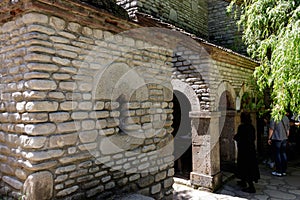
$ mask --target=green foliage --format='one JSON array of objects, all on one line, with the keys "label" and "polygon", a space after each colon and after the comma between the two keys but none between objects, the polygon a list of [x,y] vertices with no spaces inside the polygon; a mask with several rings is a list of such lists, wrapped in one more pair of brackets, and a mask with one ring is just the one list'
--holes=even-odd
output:
[{"label": "green foliage", "polygon": [[[300,0],[245,0],[241,2],[241,0],[233,0],[228,8],[230,13],[238,3],[240,15],[236,15],[239,27],[243,29],[243,39],[247,47],[247,51],[252,58],[260,60],[261,64],[255,71],[254,75],[261,92],[265,92],[266,88],[270,88],[271,92],[272,105],[272,116],[278,120],[284,115],[286,110],[290,109],[293,113],[300,113]],[[236,14],[238,9],[235,9]]]},{"label": "green foliage", "polygon": [[243,111],[254,112],[259,112],[260,114],[264,114],[265,111],[266,113],[267,108],[266,108],[264,100],[264,96],[265,94],[260,91],[259,90],[255,80],[254,77],[252,77],[244,83],[246,87],[250,89],[251,92],[248,91],[243,93],[242,97],[241,98],[241,107]]}]

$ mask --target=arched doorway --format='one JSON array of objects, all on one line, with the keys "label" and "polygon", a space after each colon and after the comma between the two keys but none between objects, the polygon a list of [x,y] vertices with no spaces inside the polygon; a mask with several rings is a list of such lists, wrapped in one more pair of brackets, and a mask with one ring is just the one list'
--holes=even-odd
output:
[{"label": "arched doorway", "polygon": [[183,178],[189,179],[190,173],[192,170],[192,135],[191,120],[189,116],[189,112],[191,111],[191,105],[188,98],[182,93],[176,90],[175,90],[173,94],[173,105],[174,103],[173,112],[173,125],[172,125],[174,129],[173,133],[174,141],[174,155],[176,160],[174,164],[175,172],[175,176]]},{"label": "arched doorway", "polygon": [[220,142],[220,167],[221,171],[227,171],[234,172],[235,167],[236,155],[236,146],[233,137],[236,131],[235,128],[235,122],[236,112],[234,108],[235,104],[234,99],[231,94],[228,90],[226,90],[221,94],[219,104],[219,110],[221,113],[221,119],[222,123],[220,123],[220,128],[221,132],[219,140]]},{"label": "arched doorway", "polygon": [[[180,169],[185,172],[185,178],[190,178],[190,174],[195,170],[193,165],[195,165],[192,152],[193,152],[193,146],[191,146],[198,134],[198,130],[199,124],[198,119],[191,119],[190,114],[195,111],[196,113],[200,111],[200,103],[198,98],[195,92],[192,87],[188,84],[177,79],[173,79],[171,82],[173,87],[173,124],[174,132],[173,130],[174,140],[174,153],[175,158],[174,167],[176,171],[175,176],[180,176],[180,170],[178,164],[178,159],[182,156],[181,161],[181,166],[185,167]],[[181,137],[186,138],[185,143],[188,145],[184,147],[185,150],[181,150],[177,147],[180,147],[180,139],[178,142],[177,139]]]}]

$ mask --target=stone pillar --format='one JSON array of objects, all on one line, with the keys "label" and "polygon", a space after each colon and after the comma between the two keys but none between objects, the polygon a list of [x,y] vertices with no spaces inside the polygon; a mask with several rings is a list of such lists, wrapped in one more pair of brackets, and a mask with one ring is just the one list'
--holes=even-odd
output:
[{"label": "stone pillar", "polygon": [[193,170],[190,175],[191,182],[193,186],[202,188],[206,189],[210,191],[215,191],[220,185],[222,181],[222,176],[220,170],[220,161],[219,138],[220,132],[219,128],[219,124],[220,112],[191,112],[190,115],[193,125],[198,127],[197,135],[193,135],[192,147],[193,157]]}]

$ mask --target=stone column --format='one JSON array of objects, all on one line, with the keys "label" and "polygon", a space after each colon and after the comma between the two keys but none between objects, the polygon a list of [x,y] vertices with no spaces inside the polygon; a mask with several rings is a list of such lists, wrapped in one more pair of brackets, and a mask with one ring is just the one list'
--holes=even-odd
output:
[{"label": "stone column", "polygon": [[193,135],[192,147],[193,157],[193,170],[190,175],[191,182],[193,186],[202,188],[206,189],[210,191],[215,191],[220,185],[222,181],[222,178],[220,170],[220,159],[219,138],[220,132],[219,128],[219,124],[220,112],[191,112],[190,116],[192,120],[193,128],[194,126],[198,127],[196,134]]}]

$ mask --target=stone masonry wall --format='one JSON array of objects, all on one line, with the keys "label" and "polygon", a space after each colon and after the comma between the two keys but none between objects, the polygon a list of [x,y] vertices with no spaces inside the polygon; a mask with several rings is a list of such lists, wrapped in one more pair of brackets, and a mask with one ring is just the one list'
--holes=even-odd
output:
[{"label": "stone masonry wall", "polygon": [[159,199],[172,199],[173,169],[172,117],[173,108],[171,79],[178,79],[191,85],[200,100],[201,112],[217,111],[216,101],[218,86],[224,81],[229,82],[238,93],[242,83],[251,75],[255,64],[251,60],[210,45],[192,42],[186,46],[174,43],[181,40],[184,44],[188,43],[187,36],[183,37],[162,29],[144,29],[133,23],[115,17],[80,2],[67,0],[62,1],[28,0],[13,2],[7,0],[0,2],[2,14],[0,16],[0,94],[0,195],[17,199],[22,197],[29,199],[81,199],[98,197],[104,199],[122,193],[136,192]]},{"label": "stone masonry wall", "polygon": [[170,1],[165,1],[153,0],[149,1],[141,0],[117,0],[117,3],[127,10],[131,18],[136,19],[136,12],[147,14],[162,21],[173,25],[195,35],[211,42],[214,44],[227,48],[239,53],[246,55],[246,48],[242,40],[242,34],[239,30],[233,17],[226,13],[226,9],[229,4],[229,1],[219,0],[214,0],[206,1],[208,0]]},{"label": "stone masonry wall", "polygon": [[200,111],[206,112],[210,111],[210,101],[211,101],[210,97],[209,80],[205,80],[201,77],[207,73],[207,69],[208,63],[206,58],[197,53],[181,47],[177,49],[176,53],[173,56],[173,61],[172,59],[173,67],[173,73],[172,78],[180,80],[185,83],[186,83],[192,87],[200,102]]},{"label": "stone masonry wall", "polygon": [[192,87],[199,99],[201,112],[207,112],[218,111],[218,104],[221,94],[218,94],[218,88],[224,81],[230,84],[234,90],[236,95],[238,95],[243,85],[249,83],[255,67],[256,63],[246,58],[231,55],[220,49],[216,48],[213,51],[209,48],[202,47],[200,51],[195,51],[190,48],[185,48],[181,47],[175,50],[172,61],[173,67],[173,72],[172,79],[178,79]]},{"label": "stone masonry wall", "polygon": [[[174,170],[171,140],[172,125],[172,93],[170,84],[171,68],[165,64],[171,61],[171,54],[168,50],[147,42],[115,33],[138,26],[118,19],[77,2],[63,1],[52,2],[44,1],[19,1],[19,11],[12,16],[6,15],[1,19],[0,34],[0,71],[1,79],[0,88],[1,92],[0,107],[0,195],[17,199],[22,196],[27,199],[82,199],[96,197],[103,198],[124,192],[136,192],[159,199],[172,198],[172,188]],[[80,14],[76,13],[77,10],[85,10]],[[4,12],[9,12],[9,5]]]},{"label": "stone masonry wall", "polygon": [[[210,86],[211,91],[215,92],[211,92],[212,104],[212,109],[217,110],[218,110],[220,97],[221,95],[223,95],[218,93],[218,89],[221,83],[225,82],[231,85],[234,90],[236,95],[238,96],[240,91],[242,90],[243,86],[249,84],[251,81],[252,75],[254,71],[254,68],[247,68],[239,65],[235,65],[228,63],[221,62],[217,60],[212,60],[212,64],[218,73],[216,77],[215,77],[217,81],[212,82]],[[235,99],[232,100],[235,101]]]},{"label": "stone masonry wall", "polygon": [[242,39],[242,32],[238,30],[238,28],[236,24],[236,20],[233,19],[233,17],[226,13],[226,8],[229,4],[229,2],[222,0],[211,0],[209,1],[208,2],[208,13],[209,13],[208,17],[209,41],[217,45],[228,48],[236,52],[246,55],[246,47],[243,42]]},{"label": "stone masonry wall", "polygon": [[127,10],[132,18],[136,17],[135,16],[135,12],[139,12],[143,13],[148,14],[163,21],[174,25],[186,31],[196,35],[205,39],[209,38],[208,37],[208,26],[207,22],[208,18],[208,9],[206,0],[184,0],[186,1],[178,0],[167,0],[163,1],[159,0],[117,0],[117,3]]}]

